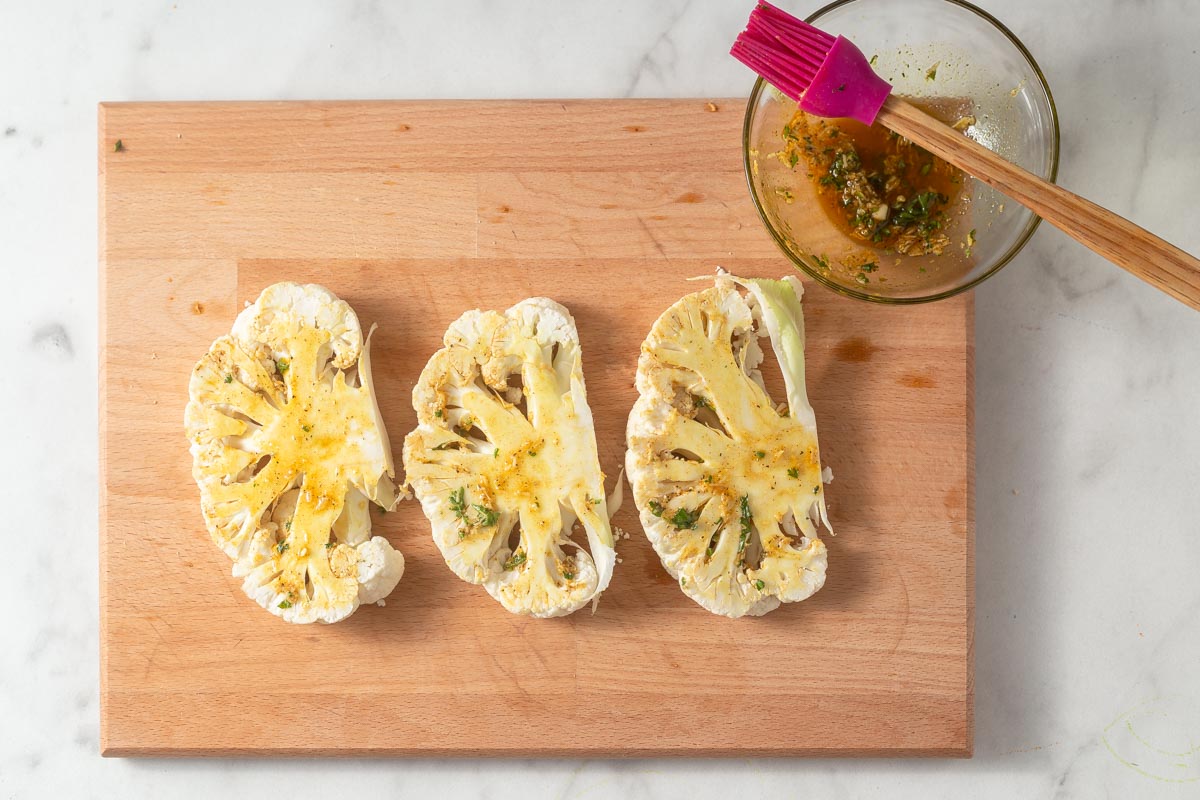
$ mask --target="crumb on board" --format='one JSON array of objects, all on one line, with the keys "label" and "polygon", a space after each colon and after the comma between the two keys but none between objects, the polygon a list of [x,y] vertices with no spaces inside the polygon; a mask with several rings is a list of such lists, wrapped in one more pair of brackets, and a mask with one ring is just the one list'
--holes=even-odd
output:
[{"label": "crumb on board", "polygon": [[716,112],[720,109],[714,102],[708,101],[705,106],[706,110],[710,112]]}]

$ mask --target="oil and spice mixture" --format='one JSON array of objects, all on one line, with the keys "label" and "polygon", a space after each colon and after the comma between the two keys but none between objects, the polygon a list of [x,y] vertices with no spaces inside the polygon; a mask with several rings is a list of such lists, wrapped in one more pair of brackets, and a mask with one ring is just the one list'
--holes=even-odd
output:
[{"label": "oil and spice mixture", "polygon": [[[879,250],[911,256],[942,254],[950,246],[949,215],[960,201],[966,177],[963,172],[881,125],[867,126],[852,119],[823,119],[798,111],[782,129],[783,147],[777,156],[794,171],[803,160],[809,176],[817,183],[818,195],[829,218],[849,236]],[[963,130],[975,121],[972,117],[960,117],[953,127]],[[967,236],[967,253],[974,241],[974,230]]]}]

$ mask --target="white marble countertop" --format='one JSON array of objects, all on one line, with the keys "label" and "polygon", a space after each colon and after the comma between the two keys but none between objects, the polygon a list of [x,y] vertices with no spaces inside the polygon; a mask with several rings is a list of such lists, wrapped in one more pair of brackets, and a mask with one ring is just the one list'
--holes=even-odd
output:
[{"label": "white marble countertop", "polygon": [[[1200,394],[1200,317],[1045,227],[1015,261],[977,292],[977,658],[976,755],[972,761],[345,761],[105,760],[97,755],[96,104],[99,100],[502,97],[706,96],[744,95],[750,76],[724,52],[749,11],[749,0],[697,0],[533,3],[233,2],[0,2],[0,260],[11,288],[0,296],[0,340],[10,343],[13,367],[0,382],[0,504],[6,560],[0,605],[14,612],[0,652],[0,798],[57,796],[192,797],[356,790],[365,796],[660,798],[716,796],[1061,797],[1200,797],[1200,429],[1193,403]],[[1200,5],[1187,1],[984,0],[1032,49],[1053,88],[1062,118],[1062,182],[1198,254],[1197,187],[1200,183]]]}]

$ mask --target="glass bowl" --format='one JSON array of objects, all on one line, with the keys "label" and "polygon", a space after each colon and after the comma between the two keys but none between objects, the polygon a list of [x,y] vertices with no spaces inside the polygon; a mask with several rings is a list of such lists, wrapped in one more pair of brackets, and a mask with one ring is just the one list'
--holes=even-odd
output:
[{"label": "glass bowl", "polygon": [[[971,288],[999,270],[1021,250],[1041,220],[1036,215],[973,178],[967,177],[947,231],[952,243],[939,255],[907,256],[877,249],[851,237],[831,220],[802,159],[793,167],[777,154],[783,149],[782,128],[796,111],[796,104],[759,78],[750,95],[743,128],[743,161],[751,196],[767,229],[789,259],[815,280],[847,296],[875,302],[899,304],[938,300]],[[806,21],[832,34],[847,36],[871,59],[877,72],[893,85],[895,94],[931,105],[967,109],[974,120],[965,134],[1033,173],[1054,182],[1059,159],[1059,124],[1051,93],[1042,72],[1024,45],[994,17],[962,0],[839,0],[810,15]],[[878,265],[868,277],[860,268],[868,261]]]}]

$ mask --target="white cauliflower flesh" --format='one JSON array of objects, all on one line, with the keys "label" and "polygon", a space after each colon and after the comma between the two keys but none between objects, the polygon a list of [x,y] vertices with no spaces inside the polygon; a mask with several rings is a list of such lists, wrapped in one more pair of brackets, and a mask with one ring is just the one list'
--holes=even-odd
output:
[{"label": "white cauliflower flesh", "polygon": [[[434,540],[450,568],[465,581],[481,585],[510,612],[541,617],[564,616],[597,599],[609,583],[616,558],[591,412],[587,402],[578,336],[574,320],[564,307],[547,298],[531,298],[503,312],[469,310],[450,326],[444,337],[444,347],[432,356],[412,393],[419,426],[404,441],[404,464],[408,481],[432,525]],[[587,549],[571,537],[581,528],[586,535]]]},{"label": "white cauliflower flesh", "polygon": [[[823,586],[828,552],[816,532],[818,523],[828,528],[814,414],[807,399],[804,374],[804,330],[800,298],[803,286],[793,277],[776,280],[742,279],[721,274],[712,288],[683,297],[657,320],[642,347],[635,381],[639,394],[628,421],[626,467],[643,527],[667,571],[677,580],[682,591],[710,612],[731,617],[766,614],[784,602],[804,600]],[[776,405],[768,394],[759,367],[765,358],[758,339],[768,337],[786,386],[786,403]]]},{"label": "white cauliflower flesh", "polygon": [[204,520],[215,543],[234,560],[233,575],[243,578],[243,591],[262,606],[290,623],[339,622],[363,604],[380,601],[393,590],[403,574],[404,559],[383,537],[371,537],[370,501],[390,509],[396,504],[393,461],[371,382],[369,348],[352,308],[321,286],[280,283],[270,286],[237,317],[231,334],[217,339],[192,372],[185,421]]}]

